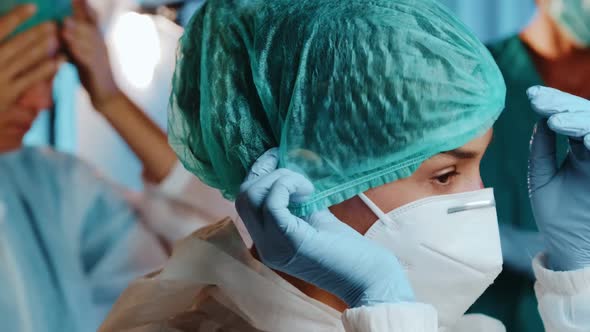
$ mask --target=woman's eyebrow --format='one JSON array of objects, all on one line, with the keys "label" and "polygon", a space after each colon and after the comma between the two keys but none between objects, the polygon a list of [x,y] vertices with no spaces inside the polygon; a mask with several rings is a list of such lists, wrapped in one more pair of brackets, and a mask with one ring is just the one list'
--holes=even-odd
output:
[{"label": "woman's eyebrow", "polygon": [[442,153],[450,155],[458,159],[472,159],[478,156],[478,153],[474,151],[470,151],[459,148],[460,149],[456,149],[444,152]]},{"label": "woman's eyebrow", "polygon": [[[458,159],[470,159],[475,158],[479,155],[478,151],[475,151],[462,148],[458,148],[453,150],[443,152],[443,154],[445,154],[449,155]],[[488,144],[489,145],[490,144],[493,138],[493,132],[489,139]]]}]

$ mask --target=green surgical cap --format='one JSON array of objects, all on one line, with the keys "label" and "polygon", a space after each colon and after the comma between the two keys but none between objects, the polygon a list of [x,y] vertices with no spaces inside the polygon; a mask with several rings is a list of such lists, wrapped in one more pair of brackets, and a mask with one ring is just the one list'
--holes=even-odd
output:
[{"label": "green surgical cap", "polygon": [[250,167],[270,147],[279,147],[279,166],[300,172],[312,181],[317,190],[306,203],[291,205],[293,213],[305,215],[341,202],[367,190],[411,175],[423,161],[438,153],[458,148],[484,133],[492,126],[504,107],[505,85],[500,72],[487,50],[467,28],[437,2],[429,0],[217,0],[207,2],[191,20],[180,42],[169,115],[169,140],[185,167],[209,185],[219,189],[229,199],[235,199]]},{"label": "green surgical cap", "polygon": [[37,13],[30,19],[17,29],[17,33],[28,29],[46,21],[59,21],[65,17],[71,15],[72,10],[71,5],[71,0],[0,0],[0,15],[4,15],[19,5],[30,4],[35,4],[37,7]]}]

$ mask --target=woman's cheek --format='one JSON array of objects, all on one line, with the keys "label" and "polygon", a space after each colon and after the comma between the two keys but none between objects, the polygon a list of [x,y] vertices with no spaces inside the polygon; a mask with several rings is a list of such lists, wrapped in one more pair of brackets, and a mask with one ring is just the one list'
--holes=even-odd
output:
[{"label": "woman's cheek", "polygon": [[480,190],[484,188],[484,185],[482,180],[480,176],[478,176],[465,182],[462,186],[461,191],[464,192],[475,191]]}]

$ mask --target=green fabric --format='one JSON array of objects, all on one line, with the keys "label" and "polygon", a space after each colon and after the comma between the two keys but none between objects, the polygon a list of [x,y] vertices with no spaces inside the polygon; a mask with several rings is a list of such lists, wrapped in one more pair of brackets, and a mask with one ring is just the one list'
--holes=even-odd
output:
[{"label": "green fabric", "polygon": [[206,183],[221,190],[225,197],[234,200],[247,171],[258,157],[271,147],[279,146],[280,166],[300,172],[312,181],[317,189],[309,201],[290,207],[295,214],[304,215],[341,202],[367,190],[411,175],[424,160],[438,153],[460,147],[491,128],[504,106],[505,88],[501,74],[488,51],[464,25],[437,2],[430,0],[274,0],[219,0],[207,2],[191,20],[180,43],[169,116],[169,140],[185,167]]},{"label": "green fabric", "polygon": [[16,33],[26,30],[43,22],[53,20],[58,21],[71,14],[71,0],[0,0],[0,15],[4,15],[18,5],[30,3],[37,5],[37,12],[34,17],[33,17],[18,28]]},{"label": "green fabric", "polygon": [[[524,230],[537,230],[529,202],[527,181],[529,144],[534,125],[539,118],[531,109],[526,93],[527,88],[536,85],[544,85],[526,47],[518,37],[514,36],[489,48],[505,78],[507,89],[506,108],[494,126],[494,138],[484,157],[480,168],[485,186],[494,188],[499,222],[513,225]],[[502,320],[507,327],[507,331],[526,332],[545,331],[538,313],[533,284],[526,276],[521,276],[505,269],[500,276],[472,308],[472,312],[482,312]],[[558,154],[562,161],[567,151],[567,139],[559,138],[558,143]]]},{"label": "green fabric", "polygon": [[561,28],[565,30],[580,46],[586,47],[590,47],[590,6],[587,0],[551,0],[550,2],[546,2],[547,10],[549,14]]}]

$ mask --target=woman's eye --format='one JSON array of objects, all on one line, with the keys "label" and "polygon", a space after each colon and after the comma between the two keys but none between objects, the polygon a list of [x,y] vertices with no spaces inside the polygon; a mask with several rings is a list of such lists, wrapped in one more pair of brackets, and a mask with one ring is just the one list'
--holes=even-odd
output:
[{"label": "woman's eye", "polygon": [[460,174],[459,173],[455,171],[453,171],[438,176],[434,178],[434,180],[436,184],[445,186],[450,184],[452,179],[456,176]]}]

